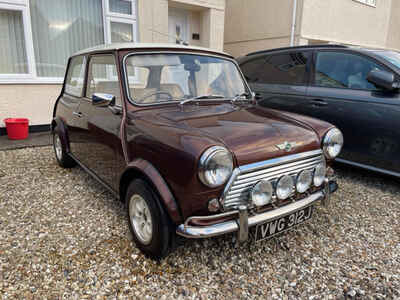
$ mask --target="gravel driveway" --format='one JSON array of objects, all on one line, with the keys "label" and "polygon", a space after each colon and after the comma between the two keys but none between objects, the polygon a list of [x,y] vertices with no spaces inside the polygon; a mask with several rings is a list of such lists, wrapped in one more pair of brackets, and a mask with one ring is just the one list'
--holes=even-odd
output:
[{"label": "gravel driveway", "polygon": [[343,167],[338,170],[340,189],[332,198],[331,207],[327,209],[318,205],[313,218],[310,222],[275,239],[258,243],[250,242],[238,248],[234,244],[235,234],[204,240],[183,240],[177,250],[167,258],[158,263],[144,257],[134,245],[128,230],[125,209],[110,194],[80,168],[65,170],[56,165],[51,146],[0,152],[0,299],[105,299],[126,298],[149,299],[327,299],[400,299],[400,183],[394,179]]}]

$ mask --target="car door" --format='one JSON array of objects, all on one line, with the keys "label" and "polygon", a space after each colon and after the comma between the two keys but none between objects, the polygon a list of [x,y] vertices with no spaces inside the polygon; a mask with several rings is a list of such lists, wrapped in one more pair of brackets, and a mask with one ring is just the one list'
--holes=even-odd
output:
[{"label": "car door", "polygon": [[321,50],[315,52],[313,73],[311,84],[307,91],[307,114],[330,122],[338,127],[344,134],[345,144],[339,160],[343,160],[376,168],[400,172],[399,148],[400,126],[399,94],[377,88],[367,80],[369,72],[375,69],[390,71],[388,68],[371,57],[353,51],[343,51]]},{"label": "car door", "polygon": [[[115,190],[118,190],[118,175],[120,170],[122,149],[120,137],[122,117],[122,111],[121,92],[117,73],[115,57],[111,54],[91,55],[89,59],[85,97],[82,98],[79,108],[80,120],[80,128],[84,133],[85,141],[77,159],[93,172],[103,181]],[[92,98],[95,93],[103,93],[115,96],[115,104],[110,110],[110,107],[101,107],[93,105]]]},{"label": "car door", "polygon": [[79,119],[77,115],[83,91],[85,71],[86,69],[86,60],[85,56],[75,56],[77,57],[72,57],[69,63],[68,69],[65,81],[64,91],[57,106],[57,115],[60,116],[67,127],[70,147],[70,152],[74,154],[79,152],[79,145],[80,141],[79,134],[80,131],[79,126]]},{"label": "car door", "polygon": [[300,113],[304,113],[305,105],[305,98],[308,81],[309,70],[312,52],[310,51],[292,51],[282,53],[257,55],[255,58],[244,62],[240,66],[253,91],[257,93],[259,105],[266,107]]}]

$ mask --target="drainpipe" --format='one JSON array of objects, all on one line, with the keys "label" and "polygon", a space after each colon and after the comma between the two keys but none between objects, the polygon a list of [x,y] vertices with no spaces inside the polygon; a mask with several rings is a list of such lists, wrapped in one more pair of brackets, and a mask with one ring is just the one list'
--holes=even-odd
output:
[{"label": "drainpipe", "polygon": [[294,1],[293,6],[292,23],[291,33],[290,40],[290,46],[294,46],[294,41],[296,25],[296,21],[297,5],[297,0],[292,0]]}]

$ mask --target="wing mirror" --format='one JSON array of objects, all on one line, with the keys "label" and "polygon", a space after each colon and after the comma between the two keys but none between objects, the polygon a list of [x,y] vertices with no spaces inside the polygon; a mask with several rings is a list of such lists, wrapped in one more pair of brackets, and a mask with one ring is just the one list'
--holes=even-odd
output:
[{"label": "wing mirror", "polygon": [[92,96],[92,105],[96,106],[97,107],[103,107],[114,106],[115,104],[115,96],[110,94],[102,93],[94,93]]},{"label": "wing mirror", "polygon": [[381,70],[371,70],[367,77],[367,80],[376,86],[387,90],[392,91],[399,88],[399,83],[395,81],[395,76],[393,73]]}]

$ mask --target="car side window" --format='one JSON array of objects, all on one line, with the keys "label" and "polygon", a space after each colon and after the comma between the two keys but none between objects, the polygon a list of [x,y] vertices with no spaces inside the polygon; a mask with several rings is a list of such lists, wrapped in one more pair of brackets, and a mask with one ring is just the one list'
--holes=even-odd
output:
[{"label": "car side window", "polygon": [[260,59],[256,59],[242,65],[241,67],[247,79],[250,83],[294,85],[299,85],[306,84],[307,80],[307,62],[310,57],[309,52],[292,52],[282,54],[270,55]]},{"label": "car side window", "polygon": [[367,81],[367,77],[370,71],[375,69],[384,70],[384,68],[368,58],[355,54],[336,52],[324,52],[326,51],[317,53],[314,78],[314,83],[316,86],[336,88],[361,89],[362,90],[377,90],[377,88],[371,83]]},{"label": "car side window", "polygon": [[117,69],[115,59],[113,55],[95,55],[90,58],[89,65],[87,85],[86,93],[86,97],[91,98],[94,93],[104,93],[114,95],[116,99],[116,105],[122,106],[119,82],[117,74]]},{"label": "car side window", "polygon": [[77,97],[81,97],[84,82],[85,68],[85,59],[83,56],[80,56],[72,58],[68,69],[65,86],[65,92],[69,94]]}]

